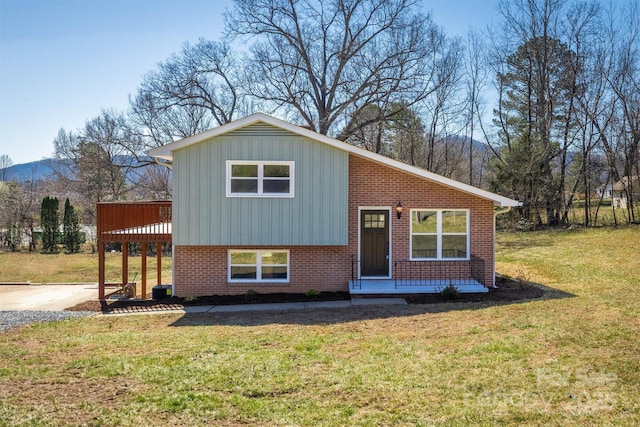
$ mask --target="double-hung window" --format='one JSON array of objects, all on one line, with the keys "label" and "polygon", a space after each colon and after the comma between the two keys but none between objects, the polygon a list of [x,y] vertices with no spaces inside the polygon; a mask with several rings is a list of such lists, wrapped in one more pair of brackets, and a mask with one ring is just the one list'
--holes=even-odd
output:
[{"label": "double-hung window", "polygon": [[227,176],[226,189],[227,197],[294,197],[294,162],[270,161],[227,161],[227,165],[226,178]]},{"label": "double-hung window", "polygon": [[289,281],[289,250],[230,250],[228,254],[228,278],[229,282],[281,282],[285,283]]},{"label": "double-hung window", "polygon": [[469,259],[469,210],[447,210],[411,209],[411,244],[410,251],[412,260]]}]

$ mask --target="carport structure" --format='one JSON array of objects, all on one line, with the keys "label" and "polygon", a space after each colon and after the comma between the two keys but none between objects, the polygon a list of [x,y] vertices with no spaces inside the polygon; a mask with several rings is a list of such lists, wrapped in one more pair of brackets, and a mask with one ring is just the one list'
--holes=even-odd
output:
[{"label": "carport structure", "polygon": [[102,202],[97,204],[97,241],[99,256],[99,275],[98,286],[99,299],[105,299],[105,252],[107,243],[120,243],[122,247],[122,286],[128,283],[128,243],[141,243],[141,295],[144,299],[147,294],[146,286],[147,272],[147,243],[156,244],[157,267],[157,284],[161,284],[162,254],[162,243],[172,243],[172,201],[140,201],[138,202]]}]

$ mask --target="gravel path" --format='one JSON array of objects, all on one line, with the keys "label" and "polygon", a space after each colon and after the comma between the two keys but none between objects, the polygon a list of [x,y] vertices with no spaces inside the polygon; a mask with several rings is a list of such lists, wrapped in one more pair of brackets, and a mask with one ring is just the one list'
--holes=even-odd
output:
[{"label": "gravel path", "polygon": [[0,331],[2,331],[13,327],[36,322],[47,322],[65,320],[65,319],[90,316],[97,313],[90,311],[0,311]]}]

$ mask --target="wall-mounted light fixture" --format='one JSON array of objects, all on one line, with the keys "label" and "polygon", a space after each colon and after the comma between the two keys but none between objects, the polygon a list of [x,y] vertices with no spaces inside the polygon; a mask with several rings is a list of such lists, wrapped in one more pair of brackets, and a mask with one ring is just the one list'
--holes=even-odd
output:
[{"label": "wall-mounted light fixture", "polygon": [[402,214],[403,207],[400,201],[399,201],[396,207],[397,218],[400,219]]}]

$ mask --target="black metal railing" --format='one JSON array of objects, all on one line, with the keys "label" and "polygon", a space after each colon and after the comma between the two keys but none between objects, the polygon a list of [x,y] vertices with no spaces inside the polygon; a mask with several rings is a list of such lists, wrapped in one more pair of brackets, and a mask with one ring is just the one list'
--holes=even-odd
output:
[{"label": "black metal railing", "polygon": [[471,269],[471,277],[481,284],[486,286],[488,285],[486,281],[485,274],[485,260],[476,256],[471,255],[470,263]]},{"label": "black metal railing", "polygon": [[351,289],[362,289],[362,284],[359,272],[360,270],[360,260],[358,260],[356,255],[352,255],[351,268]]},{"label": "black metal railing", "polygon": [[394,262],[393,276],[396,288],[407,286],[416,286],[439,285],[446,286],[446,284],[454,281],[458,284],[463,285],[470,285],[478,283],[484,284],[485,280],[484,275],[485,268],[484,261],[480,258],[473,256],[468,260],[436,260],[422,261],[400,260]]},{"label": "black metal railing", "polygon": [[[394,261],[392,279],[395,283],[395,288],[415,286],[446,286],[452,282],[459,285],[485,284],[485,263],[483,259],[474,256],[467,260],[400,260]],[[360,260],[352,254],[351,265],[351,289],[362,289],[362,280],[360,276]]]}]

